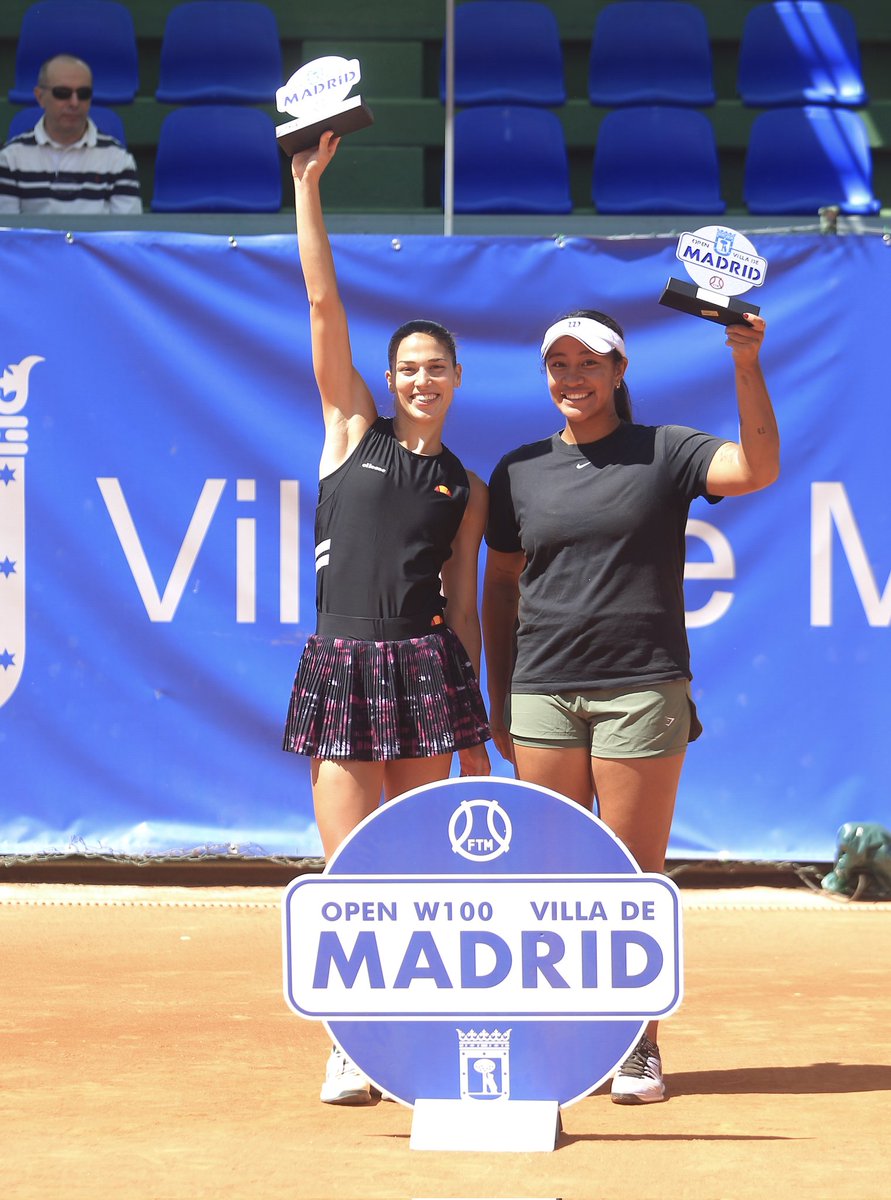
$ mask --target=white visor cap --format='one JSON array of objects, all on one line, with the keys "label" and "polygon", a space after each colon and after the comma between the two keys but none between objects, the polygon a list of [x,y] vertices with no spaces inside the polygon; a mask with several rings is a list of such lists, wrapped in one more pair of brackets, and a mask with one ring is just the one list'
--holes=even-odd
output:
[{"label": "white visor cap", "polygon": [[564,336],[570,336],[598,354],[606,354],[616,350],[623,358],[627,357],[623,339],[616,331],[599,322],[587,317],[566,317],[549,327],[543,338],[540,354],[543,359],[555,341]]}]

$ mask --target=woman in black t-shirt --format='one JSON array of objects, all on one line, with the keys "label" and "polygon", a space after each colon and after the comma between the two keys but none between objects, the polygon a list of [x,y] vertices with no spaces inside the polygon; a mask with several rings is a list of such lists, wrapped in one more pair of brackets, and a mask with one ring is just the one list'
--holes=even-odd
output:
[{"label": "woman in black t-shirt", "polygon": [[[649,427],[633,424],[625,373],[628,363],[622,329],[612,318],[596,311],[579,311],[559,320],[546,331],[541,349],[550,395],[564,422],[559,433],[505,455],[491,476],[483,620],[493,740],[523,780],[556,790],[590,809],[596,796],[601,817],[629,849],[644,872],[662,872],[686,746],[702,732],[689,690],[690,672],[683,603],[684,535],[689,505],[696,495],[712,500],[754,491],[773,483],[779,472],[779,436],[758,358],[766,323],[754,314],[727,328],[726,341],[732,352],[740,423],[739,441],[731,442],[679,426]],[[613,1083],[614,1101],[639,1104],[664,1098],[654,1022]]]}]

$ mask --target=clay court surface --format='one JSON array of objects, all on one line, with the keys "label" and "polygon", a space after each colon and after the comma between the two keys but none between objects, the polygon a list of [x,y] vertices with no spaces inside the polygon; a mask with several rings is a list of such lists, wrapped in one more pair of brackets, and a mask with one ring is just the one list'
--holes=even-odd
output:
[{"label": "clay court surface", "polygon": [[541,1154],[411,1151],[411,1110],[388,1101],[357,1110],[322,1106],[316,1098],[328,1048],[324,1029],[290,1013],[281,994],[279,888],[165,888],[0,883],[0,945],[2,949],[0,1140],[4,1200],[217,1200],[384,1200],[467,1197],[659,1200],[737,1200],[788,1196],[840,1200],[889,1195],[891,1100],[891,903],[842,903],[806,888],[684,889],[685,1001],[660,1036],[670,1090],[669,1102],[647,1107],[614,1106],[603,1091],[565,1110],[557,1149]]}]

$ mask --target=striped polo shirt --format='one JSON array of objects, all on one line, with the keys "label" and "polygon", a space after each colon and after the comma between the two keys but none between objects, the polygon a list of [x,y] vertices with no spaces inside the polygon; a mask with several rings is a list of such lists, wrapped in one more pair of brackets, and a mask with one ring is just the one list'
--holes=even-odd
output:
[{"label": "striped polo shirt", "polygon": [[121,213],[130,214],[143,211],[135,162],[131,154],[114,138],[98,131],[94,122],[88,118],[86,132],[79,141],[66,146],[52,141],[47,134],[42,116],[34,128],[12,139],[0,151],[0,213],[85,214]]}]

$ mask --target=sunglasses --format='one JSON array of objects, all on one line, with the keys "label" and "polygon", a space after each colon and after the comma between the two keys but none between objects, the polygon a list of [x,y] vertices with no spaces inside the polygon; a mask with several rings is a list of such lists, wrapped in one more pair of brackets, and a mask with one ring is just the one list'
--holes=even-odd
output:
[{"label": "sunglasses", "polygon": [[62,101],[71,99],[72,95],[76,94],[78,100],[84,102],[90,100],[93,95],[93,88],[88,86],[74,88],[67,86],[54,86],[45,90],[49,90],[54,98]]}]

